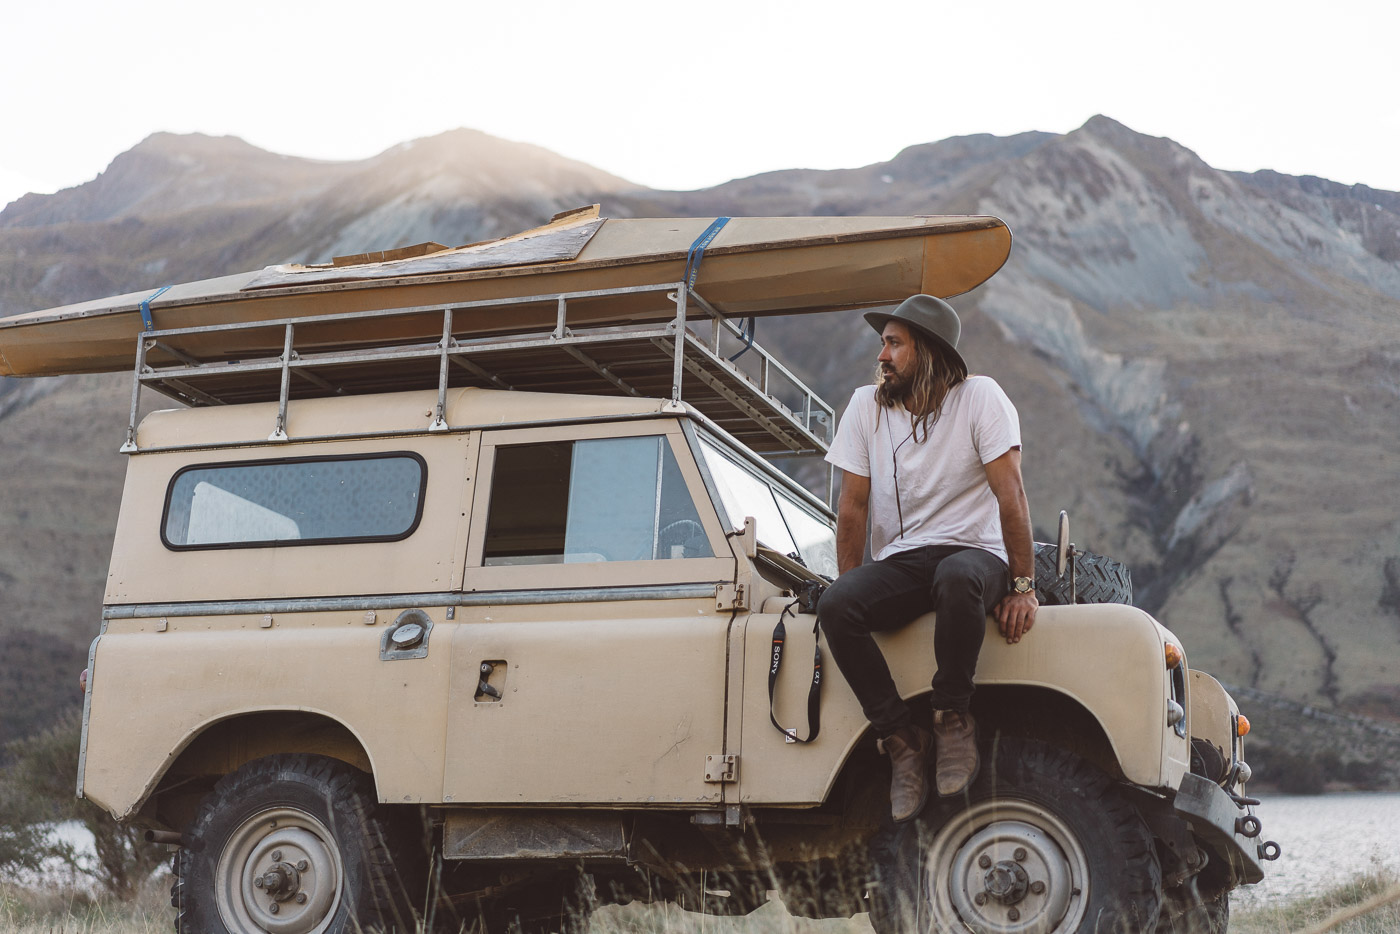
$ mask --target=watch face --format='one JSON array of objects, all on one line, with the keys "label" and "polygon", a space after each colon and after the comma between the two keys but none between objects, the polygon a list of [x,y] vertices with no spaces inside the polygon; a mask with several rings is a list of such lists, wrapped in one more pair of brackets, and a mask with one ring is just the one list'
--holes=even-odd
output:
[{"label": "watch face", "polygon": [[1026,593],[1031,592],[1034,588],[1033,579],[1024,577],[1019,577],[1014,579],[1013,588],[1014,592],[1019,593]]}]

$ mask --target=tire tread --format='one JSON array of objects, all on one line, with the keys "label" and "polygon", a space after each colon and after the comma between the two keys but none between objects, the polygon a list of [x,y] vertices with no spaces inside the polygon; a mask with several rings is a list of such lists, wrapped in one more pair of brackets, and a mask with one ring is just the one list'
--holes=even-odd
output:
[{"label": "tire tread", "polygon": [[1074,560],[1074,601],[1071,600],[1071,582],[1068,571],[1064,577],[1056,575],[1057,549],[1053,544],[1035,543],[1035,583],[1038,600],[1043,605],[1054,605],[1112,603],[1132,604],[1133,592],[1130,569],[1121,561],[1091,552],[1077,551]]}]

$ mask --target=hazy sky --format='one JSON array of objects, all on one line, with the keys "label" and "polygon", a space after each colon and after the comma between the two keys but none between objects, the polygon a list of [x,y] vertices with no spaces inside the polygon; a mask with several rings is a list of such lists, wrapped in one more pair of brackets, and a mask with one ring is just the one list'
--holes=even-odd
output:
[{"label": "hazy sky", "polygon": [[852,167],[889,159],[905,146],[964,134],[1070,130],[1102,112],[1143,133],[1174,138],[1220,169],[1275,169],[1400,191],[1400,6],[1379,0],[1312,3],[1227,1],[895,2],[634,2],[309,0],[215,3],[61,1],[7,5],[2,19],[6,52],[0,59],[0,205],[29,190],[51,191],[92,179],[112,158],[156,130],[232,134],[274,152],[328,159],[363,159],[402,141],[463,126],[543,146],[652,187],[690,189],[772,169]]}]

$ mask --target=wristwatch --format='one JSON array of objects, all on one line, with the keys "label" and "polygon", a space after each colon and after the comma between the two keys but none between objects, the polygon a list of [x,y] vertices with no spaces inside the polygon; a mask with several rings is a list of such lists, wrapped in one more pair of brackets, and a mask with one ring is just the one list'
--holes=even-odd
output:
[{"label": "wristwatch", "polygon": [[1015,577],[1012,582],[1011,592],[1018,594],[1031,593],[1034,589],[1034,579],[1027,577]]}]

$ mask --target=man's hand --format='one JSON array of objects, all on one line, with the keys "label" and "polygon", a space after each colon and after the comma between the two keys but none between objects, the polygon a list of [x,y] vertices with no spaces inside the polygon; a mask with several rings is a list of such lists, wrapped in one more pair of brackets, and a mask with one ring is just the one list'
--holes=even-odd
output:
[{"label": "man's hand", "polygon": [[1028,632],[1034,624],[1039,603],[1034,591],[1025,593],[1010,593],[999,602],[995,609],[995,613],[1001,634],[1006,638],[1008,644],[1018,643],[1024,634]]}]

